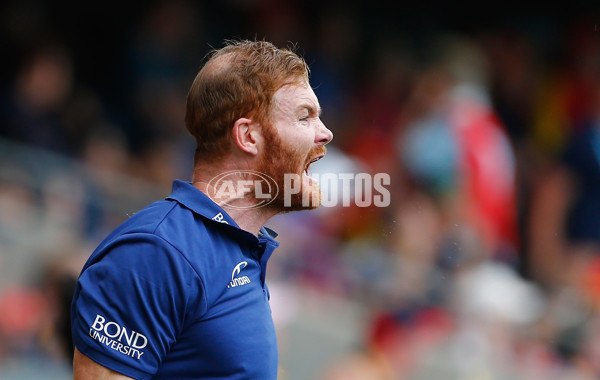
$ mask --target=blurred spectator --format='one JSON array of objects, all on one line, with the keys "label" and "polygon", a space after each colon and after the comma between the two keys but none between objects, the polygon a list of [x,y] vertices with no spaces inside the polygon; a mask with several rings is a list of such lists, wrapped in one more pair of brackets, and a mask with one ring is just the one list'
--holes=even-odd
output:
[{"label": "blurred spectator", "polygon": [[73,68],[69,57],[63,49],[55,47],[45,47],[34,52],[29,60],[21,67],[8,98],[3,106],[5,110],[2,125],[4,135],[22,141],[38,146],[64,152],[69,152],[76,137],[73,131],[69,131],[62,117],[61,113],[73,91]]},{"label": "blurred spectator", "polygon": [[142,20],[136,29],[128,54],[130,63],[128,80],[132,83],[132,105],[135,112],[136,127],[131,136],[134,148],[143,149],[145,143],[151,143],[156,140],[175,140],[180,136],[186,134],[182,124],[185,112],[185,101],[188,88],[196,73],[204,52],[209,48],[203,40],[201,12],[197,3],[184,0],[156,2],[145,12]]},{"label": "blurred spectator", "polygon": [[75,81],[73,64],[70,54],[66,48],[55,44],[48,44],[34,49],[30,56],[22,65],[2,105],[0,134],[31,145],[75,156],[79,155],[85,132],[91,122],[102,116],[104,111],[96,95]]},{"label": "blurred spectator", "polygon": [[[555,164],[550,163],[543,176],[539,176],[534,189],[534,195],[531,205],[530,235],[531,269],[535,278],[551,288],[566,286],[580,286],[582,278],[587,278],[587,274],[592,275],[591,266],[600,251],[600,228],[597,221],[600,215],[600,66],[595,65],[600,56],[600,48],[596,47],[593,54],[585,54],[582,58],[581,66],[586,67],[587,83],[595,91],[591,97],[595,106],[577,118],[571,119],[571,127],[580,126],[567,140],[562,158]],[[577,120],[584,120],[580,125]]]},{"label": "blurred spectator", "polygon": [[438,56],[428,71],[424,71],[417,83],[403,119],[407,124],[400,132],[398,150],[409,174],[428,192],[441,202],[441,208],[454,223],[473,230],[474,234],[480,238],[485,255],[515,264],[519,245],[516,226],[515,179],[514,155],[509,141],[490,103],[489,95],[487,62],[484,55],[473,42],[445,37],[435,46]]}]

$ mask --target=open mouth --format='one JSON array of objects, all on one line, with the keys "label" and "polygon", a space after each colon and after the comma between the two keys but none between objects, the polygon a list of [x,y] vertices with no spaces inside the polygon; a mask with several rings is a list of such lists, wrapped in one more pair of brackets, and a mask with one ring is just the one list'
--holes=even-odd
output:
[{"label": "open mouth", "polygon": [[319,160],[324,157],[324,154],[321,154],[314,157],[307,163],[305,167],[304,172],[307,176],[310,176],[309,171],[311,164]]}]

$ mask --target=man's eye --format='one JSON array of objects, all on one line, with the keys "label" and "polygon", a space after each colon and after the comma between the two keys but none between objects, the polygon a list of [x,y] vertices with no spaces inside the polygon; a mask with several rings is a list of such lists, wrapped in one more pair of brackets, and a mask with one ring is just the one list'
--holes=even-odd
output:
[{"label": "man's eye", "polygon": [[303,121],[307,121],[309,118],[308,114],[307,116],[302,117],[298,120]]}]

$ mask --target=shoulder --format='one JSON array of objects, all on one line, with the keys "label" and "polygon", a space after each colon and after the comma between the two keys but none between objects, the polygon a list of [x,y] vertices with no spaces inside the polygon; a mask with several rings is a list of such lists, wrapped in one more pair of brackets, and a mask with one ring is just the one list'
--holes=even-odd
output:
[{"label": "shoulder", "polygon": [[205,283],[210,283],[222,265],[223,253],[237,248],[237,243],[225,226],[196,213],[175,200],[166,199],[152,204],[136,213],[111,233],[94,251],[83,268],[82,275],[93,266],[95,272],[101,271],[116,273],[128,272],[138,277],[170,282],[181,279],[197,288],[199,287],[206,291]]},{"label": "shoulder", "polygon": [[150,232],[135,232],[126,233],[116,236],[94,252],[84,267],[78,282],[90,286],[101,283],[111,287],[109,290],[117,294],[124,284],[129,284],[133,290],[149,286],[156,286],[163,289],[172,291],[176,294],[185,294],[199,296],[202,291],[203,283],[200,273],[193,267],[182,253],[172,244],[160,236]]},{"label": "shoulder", "polygon": [[166,199],[154,203],[136,213],[114,230],[101,242],[91,256],[84,269],[90,264],[104,259],[106,255],[116,249],[120,251],[120,260],[126,260],[128,256],[138,259],[158,254],[176,257],[186,258],[190,249],[190,242],[196,240],[205,241],[208,234],[203,219],[175,201]]}]

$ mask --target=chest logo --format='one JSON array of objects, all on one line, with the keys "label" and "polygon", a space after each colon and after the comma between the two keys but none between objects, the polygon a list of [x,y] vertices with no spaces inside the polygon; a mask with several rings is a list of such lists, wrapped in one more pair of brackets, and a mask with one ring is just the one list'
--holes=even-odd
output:
[{"label": "chest logo", "polygon": [[242,261],[235,266],[232,272],[230,285],[229,283],[228,288],[231,288],[245,285],[251,282],[249,277],[247,276],[240,276],[241,271],[249,264],[245,261]]}]

